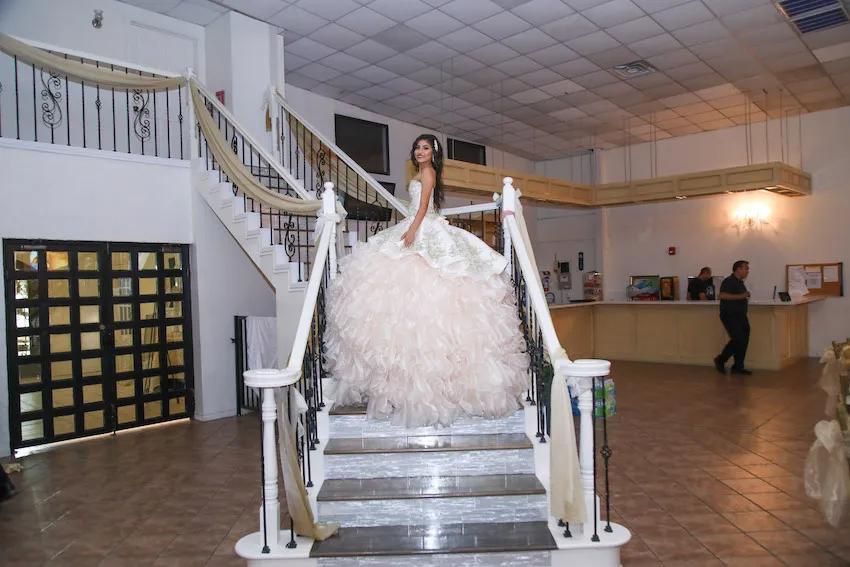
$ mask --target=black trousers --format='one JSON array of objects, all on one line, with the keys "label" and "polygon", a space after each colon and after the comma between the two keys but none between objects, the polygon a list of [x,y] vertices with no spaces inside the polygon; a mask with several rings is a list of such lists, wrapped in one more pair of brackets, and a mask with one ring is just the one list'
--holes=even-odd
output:
[{"label": "black trousers", "polygon": [[750,334],[750,325],[746,313],[721,313],[720,316],[721,321],[730,339],[718,357],[721,362],[725,364],[730,358],[734,357],[734,362],[732,368],[737,370],[744,369],[744,362],[748,346]]}]

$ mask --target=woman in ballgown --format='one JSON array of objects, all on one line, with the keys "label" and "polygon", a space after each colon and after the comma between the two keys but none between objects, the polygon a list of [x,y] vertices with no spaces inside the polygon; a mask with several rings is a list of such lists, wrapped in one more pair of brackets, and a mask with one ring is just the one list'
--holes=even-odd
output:
[{"label": "woman in ballgown", "polygon": [[409,185],[411,215],[356,247],[339,262],[340,272],[329,286],[326,311],[325,356],[333,380],[329,392],[336,406],[367,402],[367,416],[407,427],[449,425],[462,415],[494,419],[507,416],[521,407],[520,399],[528,387],[528,362],[512,289],[506,275],[507,260],[469,232],[450,225],[438,212],[443,199],[442,169],[443,151],[434,135],[423,134],[414,141],[410,157],[418,172]]}]

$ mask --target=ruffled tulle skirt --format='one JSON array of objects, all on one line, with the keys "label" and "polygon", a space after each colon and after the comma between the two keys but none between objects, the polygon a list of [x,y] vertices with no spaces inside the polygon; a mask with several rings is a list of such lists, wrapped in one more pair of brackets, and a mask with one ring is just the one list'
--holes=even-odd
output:
[{"label": "ruffled tulle skirt", "polygon": [[395,227],[376,241],[357,245],[351,253],[340,261],[340,272],[329,286],[326,308],[325,357],[333,379],[329,392],[336,406],[367,402],[367,416],[378,419],[390,419],[396,424],[408,427],[448,425],[461,416],[477,416],[493,419],[503,417],[519,409],[528,386],[528,362],[511,287],[502,275],[473,275],[457,269],[459,262],[446,262],[444,267],[435,267],[420,246],[402,250],[394,244],[404,227]]}]

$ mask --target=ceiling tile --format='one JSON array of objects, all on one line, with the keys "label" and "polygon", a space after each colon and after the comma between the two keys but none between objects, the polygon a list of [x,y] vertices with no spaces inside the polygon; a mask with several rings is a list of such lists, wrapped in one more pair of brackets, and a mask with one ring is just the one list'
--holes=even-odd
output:
[{"label": "ceiling tile", "polygon": [[820,78],[790,83],[786,83],[787,89],[795,95],[803,94],[814,91],[830,89],[834,87],[833,82],[829,77],[820,77]]},{"label": "ceiling tile", "polygon": [[440,42],[453,48],[461,52],[467,52],[487,45],[493,42],[491,38],[480,32],[469,27],[466,27],[439,38]]},{"label": "ceiling tile", "polygon": [[[223,4],[236,9],[255,18],[264,20],[279,12],[286,7],[286,2],[282,0],[223,0]],[[136,5],[149,8],[152,4],[151,0],[146,0],[143,2],[136,2]],[[172,5],[166,8],[169,9],[174,6],[172,1]],[[357,3],[353,5],[357,8]]]},{"label": "ceiling tile", "polygon": [[327,81],[327,83],[345,90],[349,92],[354,91],[358,91],[369,86],[372,83],[351,75],[342,75]]},{"label": "ceiling tile", "polygon": [[600,31],[566,42],[566,46],[583,55],[587,55],[615,48],[620,46],[619,42],[603,31]]},{"label": "ceiling tile", "polygon": [[299,88],[308,89],[308,90],[320,84],[320,81],[298,74],[298,72],[294,72],[292,73],[288,73],[286,77],[286,83]]},{"label": "ceiling tile", "polygon": [[809,53],[794,54],[796,55],[785,56],[775,59],[770,59],[765,61],[765,66],[774,73],[777,73],[792,70],[796,68],[806,67],[817,63],[815,57]]},{"label": "ceiling tile", "polygon": [[669,52],[651,57],[648,61],[655,67],[660,70],[666,70],[675,68],[686,64],[700,62],[699,58],[687,49],[681,49]]},{"label": "ceiling tile", "polygon": [[398,75],[407,76],[428,66],[424,63],[406,54],[399,54],[379,62],[379,66],[398,74]]},{"label": "ceiling tile", "polygon": [[580,106],[601,100],[601,97],[590,91],[584,90],[559,97],[566,102],[573,106]]},{"label": "ceiling tile", "polygon": [[650,98],[642,92],[638,91],[616,96],[610,98],[611,102],[622,108],[626,108],[634,106],[638,104],[651,102]]},{"label": "ceiling tile", "polygon": [[740,94],[732,95],[714,99],[707,100],[711,106],[719,110],[723,110],[727,108],[746,105],[747,99],[743,93]]},{"label": "ceiling tile", "polygon": [[657,36],[629,44],[628,48],[642,57],[650,57],[683,48],[682,46],[670,33]]},{"label": "ceiling tile", "polygon": [[619,79],[608,71],[603,70],[577,77],[572,79],[574,82],[587,89],[594,89],[594,88],[619,81]]},{"label": "ceiling tile", "polygon": [[300,57],[292,53],[287,53],[285,61],[286,71],[293,71],[305,65],[310,63],[310,60]]},{"label": "ceiling tile", "polygon": [[[349,73],[361,68],[368,66],[368,63],[342,52],[338,52],[321,60],[320,63],[338,71],[345,73]],[[287,68],[289,68],[290,58],[288,55],[286,61]]]},{"label": "ceiling tile", "polygon": [[743,56],[729,55],[724,57],[708,59],[706,63],[716,71],[730,81],[734,81],[752,76],[758,75],[764,72],[764,67],[752,58],[748,56]]},{"label": "ceiling tile", "polygon": [[722,119],[707,122],[703,122],[699,124],[704,130],[717,130],[726,128],[731,127],[735,125],[732,121],[726,118],[720,118]]},{"label": "ceiling tile", "polygon": [[454,95],[458,95],[481,88],[479,86],[464,79],[456,77],[454,77],[435,87],[442,92]]},{"label": "ceiling tile", "polygon": [[329,23],[309,35],[309,38],[323,45],[339,50],[345,50],[359,43],[366,38],[362,35],[347,29],[335,23]]},{"label": "ceiling tile", "polygon": [[543,113],[549,113],[567,108],[568,104],[556,98],[549,98],[549,99],[536,103],[532,103],[532,107],[539,111]]},{"label": "ceiling tile", "polygon": [[631,0],[646,13],[651,14],[662,11],[690,2],[692,0]]},{"label": "ceiling tile", "polygon": [[556,40],[541,31],[537,29],[530,29],[502,40],[502,44],[506,45],[522,54],[527,54],[557,44]]},{"label": "ceiling tile", "polygon": [[[476,105],[470,105],[463,108],[456,110],[457,113],[468,118],[475,119],[479,119],[482,117],[494,114],[489,110]],[[482,127],[486,123],[481,122]]]},{"label": "ceiling tile", "polygon": [[386,102],[394,106],[399,108],[406,109],[418,104],[419,100],[418,102],[416,99],[406,95],[402,95],[388,99]]},{"label": "ceiling tile", "polygon": [[[666,74],[676,81],[681,82],[687,79],[692,79],[704,75],[711,75],[715,74],[711,67],[700,61],[695,63],[691,63],[674,68],[667,71]],[[717,84],[723,83],[722,80]]]},{"label": "ceiling tile", "polygon": [[[330,20],[335,20],[357,9],[361,6],[352,0],[298,0],[294,4],[303,9]],[[237,0],[241,4],[246,0]]]},{"label": "ceiling tile", "polygon": [[713,19],[714,15],[706,8],[702,1],[698,0],[680,5],[652,14],[653,19],[663,27],[669,31],[676,30]]},{"label": "ceiling tile", "polygon": [[539,64],[524,56],[522,56],[500,63],[493,65],[493,67],[511,76],[516,77],[523,74],[538,70],[543,68]]},{"label": "ceiling tile", "polygon": [[599,86],[592,89],[595,93],[607,99],[637,92],[633,87],[622,81],[619,81],[605,85]]},{"label": "ceiling tile", "polygon": [[507,96],[530,89],[530,85],[513,78],[509,78],[499,83],[499,93]]},{"label": "ceiling tile", "polygon": [[420,0],[406,0],[402,3],[397,0],[373,0],[368,4],[370,9],[374,10],[387,17],[399,22],[403,22],[409,19],[429,11],[432,8]]},{"label": "ceiling tile", "polygon": [[672,35],[678,39],[684,45],[691,46],[714,41],[731,38],[727,29],[717,20],[711,20],[674,31]]},{"label": "ceiling tile", "polygon": [[715,110],[708,110],[708,111],[695,114],[687,116],[692,123],[699,124],[712,121],[724,119],[726,117],[719,112]]},{"label": "ceiling tile", "polygon": [[561,0],[566,4],[575,10],[580,11],[597,6],[604,3],[609,0]]},{"label": "ceiling tile", "polygon": [[671,84],[673,80],[663,72],[657,72],[652,74],[640,77],[633,78],[628,80],[628,83],[637,88],[642,90],[663,85]]},{"label": "ceiling tile", "polygon": [[293,54],[312,61],[324,58],[336,52],[337,50],[330,48],[308,38],[302,38],[290,44],[286,47],[286,51]]},{"label": "ceiling tile", "polygon": [[454,0],[442,6],[440,10],[451,16],[467,24],[471,24],[477,22],[501,12],[503,9],[489,0]]},{"label": "ceiling tile", "polygon": [[639,56],[625,47],[620,46],[603,52],[588,55],[587,59],[591,61],[600,67],[610,69],[617,65],[630,63],[639,60]]},{"label": "ceiling tile", "polygon": [[554,66],[581,57],[572,50],[561,44],[556,44],[538,51],[531,52],[527,56],[531,59],[545,66]]},{"label": "ceiling tile", "polygon": [[691,125],[691,122],[686,118],[680,117],[677,113],[674,118],[667,118],[667,119],[658,121],[655,125],[659,128],[666,130],[673,128]]},{"label": "ceiling tile", "polygon": [[290,6],[270,18],[269,22],[282,28],[287,31],[291,31],[303,35],[307,35],[317,30],[328,23],[327,20],[304,10],[296,6]]},{"label": "ceiling tile", "polygon": [[429,41],[421,45],[406,52],[409,56],[434,66],[438,66],[446,72],[450,74],[452,69],[451,65],[454,57],[458,56],[458,52],[438,42],[433,41]]},{"label": "ceiling tile", "polygon": [[[373,64],[384,60],[397,54],[396,51],[371,39],[366,40],[346,50],[346,53]],[[286,51],[290,51],[289,46]]]},{"label": "ceiling tile", "polygon": [[660,99],[662,98],[686,93],[687,89],[677,83],[671,83],[646,89],[642,91],[653,99]]},{"label": "ceiling tile", "polygon": [[777,74],[777,79],[784,83],[796,82],[814,79],[828,76],[823,66],[818,64],[807,67],[800,68]]},{"label": "ceiling tile", "polygon": [[371,36],[395,25],[397,22],[376,12],[368,7],[362,7],[337,20],[337,23],[349,29],[366,36]]},{"label": "ceiling tile", "polygon": [[398,24],[379,33],[371,37],[376,41],[398,51],[406,51],[428,42],[429,38],[422,34],[412,29],[404,24]]},{"label": "ceiling tile", "polygon": [[772,3],[725,16],[721,18],[721,22],[733,32],[742,32],[767,26],[785,21],[784,16],[775,7]]},{"label": "ceiling tile", "polygon": [[789,24],[785,22],[779,23],[738,34],[739,40],[751,46],[780,42],[796,39],[799,37]]},{"label": "ceiling tile", "polygon": [[550,21],[539,28],[547,34],[557,40],[564,42],[596,32],[600,29],[597,26],[579,14],[573,14],[558,20]]},{"label": "ceiling tile", "polygon": [[552,69],[559,74],[567,78],[572,78],[601,70],[598,66],[585,58],[579,58],[559,65],[553,66]]},{"label": "ceiling tile", "polygon": [[441,37],[464,27],[463,23],[437,10],[431,10],[408,20],[405,24],[418,32],[434,39]]},{"label": "ceiling tile", "polygon": [[560,120],[567,121],[572,120],[586,116],[586,113],[578,108],[572,107],[561,110],[548,113],[552,116]]},{"label": "ceiling tile", "polygon": [[721,39],[691,46],[690,48],[693,53],[704,60],[716,57],[721,57],[730,53],[734,53],[742,48],[741,44],[735,39],[730,37],[725,39]]},{"label": "ceiling tile", "polygon": [[752,8],[764,6],[770,4],[771,0],[711,0],[706,3],[708,7],[715,15],[719,17],[744,11]]},{"label": "ceiling tile", "polygon": [[475,71],[464,73],[464,77],[468,80],[478,85],[488,87],[492,85],[492,89],[496,92],[500,92],[498,83],[508,78],[509,75],[491,67],[485,67]]},{"label": "ceiling tile", "polygon": [[700,101],[696,103],[680,106],[675,107],[675,111],[682,116],[686,117],[714,110],[708,103]]},{"label": "ceiling tile", "polygon": [[467,52],[467,55],[488,65],[500,63],[518,57],[519,53],[499,43],[492,43],[483,47]]},{"label": "ceiling tile", "polygon": [[846,42],[848,39],[848,34],[845,26],[838,26],[829,29],[808,33],[803,36],[803,39],[811,49],[817,49]]},{"label": "ceiling tile", "polygon": [[631,43],[656,36],[664,33],[664,29],[651,18],[647,16],[643,16],[607,29],[606,32],[620,42],[626,44]]},{"label": "ceiling tile", "polygon": [[696,95],[692,93],[685,94],[681,94],[667,97],[658,101],[669,108],[673,108],[690,104],[695,104],[701,102],[701,99]]},{"label": "ceiling tile", "polygon": [[527,3],[512,9],[512,12],[535,26],[540,26],[544,24],[568,15],[575,11],[560,0],[532,0]]},{"label": "ceiling tile", "polygon": [[607,28],[633,20],[640,18],[646,14],[630,0],[610,0],[603,4],[583,11],[582,15],[602,29]]},{"label": "ceiling tile", "polygon": [[689,124],[690,125],[674,128],[670,128],[666,130],[674,136],[682,136],[701,132],[704,130],[697,125]]},{"label": "ceiling tile", "polygon": [[757,56],[768,59],[783,56],[803,54],[809,54],[810,52],[803,42],[796,38],[791,38],[793,39],[782,41],[765,43],[753,46],[750,48]]},{"label": "ceiling tile", "polygon": [[369,66],[351,73],[351,74],[357,77],[368,81],[372,83],[385,83],[398,77],[398,75],[374,65]]},{"label": "ceiling tile", "polygon": [[575,93],[583,90],[585,88],[572,81],[567,79],[544,85],[540,87],[543,91],[548,93],[553,96],[560,96]]},{"label": "ceiling tile", "polygon": [[652,121],[657,122],[672,118],[677,118],[678,116],[675,112],[669,109],[659,101],[651,101],[627,107],[627,110],[638,116],[645,115],[652,118]]},{"label": "ceiling tile", "polygon": [[472,27],[494,39],[499,40],[515,35],[532,27],[530,23],[509,12],[502,12],[474,24]]},{"label": "ceiling tile", "polygon": [[[518,79],[535,87],[540,87],[544,85],[548,85],[565,80],[560,75],[548,69],[542,69],[517,76]],[[567,93],[561,91],[558,95]]]}]

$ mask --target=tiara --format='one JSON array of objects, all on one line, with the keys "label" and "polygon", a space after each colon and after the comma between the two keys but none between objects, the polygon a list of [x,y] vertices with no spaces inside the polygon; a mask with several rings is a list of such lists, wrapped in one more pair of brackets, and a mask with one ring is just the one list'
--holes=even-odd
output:
[{"label": "tiara", "polygon": [[439,145],[437,139],[435,138],[433,143],[434,149],[435,151],[439,151]]}]

